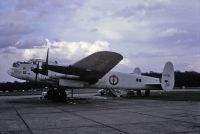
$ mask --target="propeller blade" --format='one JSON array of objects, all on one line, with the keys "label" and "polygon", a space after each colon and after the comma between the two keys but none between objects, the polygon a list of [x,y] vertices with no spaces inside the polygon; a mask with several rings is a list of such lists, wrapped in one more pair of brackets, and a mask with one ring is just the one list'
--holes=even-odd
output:
[{"label": "propeller blade", "polygon": [[49,47],[47,51],[46,62],[45,61],[43,65],[42,63],[41,70],[39,67],[39,63],[38,61],[37,67],[31,70],[32,71],[36,74],[36,76],[35,80],[37,80],[38,76],[38,74],[47,75],[48,75],[48,69],[49,55]]},{"label": "propeller blade", "polygon": [[49,47],[47,50],[46,62],[42,65],[42,70],[44,75],[48,75],[48,69],[49,55]]},{"label": "propeller blade", "polygon": [[[36,75],[35,80],[36,81],[37,81],[39,72],[39,61],[35,70]],[[33,72],[34,72],[34,71],[33,70]]]},{"label": "propeller blade", "polygon": [[36,73],[35,81],[37,81],[38,77],[38,73]]},{"label": "propeller blade", "polygon": [[36,74],[35,79],[36,82],[38,78],[38,74],[39,74],[41,69],[39,69],[39,61],[37,64],[37,67],[30,70],[32,71]]},{"label": "propeller blade", "polygon": [[48,65],[49,55],[49,49],[48,47],[46,59],[46,63],[44,64]]}]

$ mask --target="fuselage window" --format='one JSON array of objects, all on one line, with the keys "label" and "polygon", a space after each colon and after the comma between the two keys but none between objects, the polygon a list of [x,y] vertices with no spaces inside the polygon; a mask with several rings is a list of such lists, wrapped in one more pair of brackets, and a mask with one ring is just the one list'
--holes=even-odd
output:
[{"label": "fuselage window", "polygon": [[138,78],[137,77],[136,82],[142,82],[142,80]]}]

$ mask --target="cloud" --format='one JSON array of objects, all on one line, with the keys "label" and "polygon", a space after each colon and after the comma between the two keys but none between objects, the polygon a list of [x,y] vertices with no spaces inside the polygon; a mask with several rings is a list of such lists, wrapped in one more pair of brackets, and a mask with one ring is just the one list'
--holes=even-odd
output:
[{"label": "cloud", "polygon": [[0,36],[12,36],[20,33],[23,34],[28,34],[32,31],[30,27],[25,24],[10,23],[6,23],[8,24],[1,24],[0,27]]},{"label": "cloud", "polygon": [[111,45],[108,42],[104,41],[86,42],[82,41],[78,42],[55,41],[50,41],[46,38],[46,43],[40,46],[34,46],[31,48],[27,48],[23,49],[15,47],[8,47],[0,50],[0,59],[1,63],[5,63],[0,66],[1,69],[0,74],[5,77],[0,77],[0,81],[14,80],[17,80],[12,78],[7,74],[7,70],[11,67],[13,62],[20,61],[27,61],[33,58],[45,59],[46,58],[46,54],[47,48],[50,48],[50,60],[53,61],[55,60],[64,65],[72,64],[77,61],[97,51],[103,51],[110,50],[109,46]]},{"label": "cloud", "polygon": [[[199,12],[199,0],[193,0],[189,1],[185,0],[180,1],[178,0],[125,0],[121,1],[111,0],[102,0],[98,1],[90,0],[78,0],[74,1],[58,0],[45,0],[41,2],[40,0],[6,0],[0,4],[0,50],[1,61],[11,65],[13,61],[20,60],[26,60],[30,58],[45,58],[46,54],[46,48],[50,46],[51,60],[58,59],[64,63],[71,63],[95,51],[108,50],[119,52],[125,57],[118,67],[118,70],[132,72],[132,68],[138,66],[145,71],[154,70],[161,70],[165,61],[171,60],[177,65],[177,69],[183,70],[192,69],[199,71],[198,64],[200,49],[200,34],[199,25],[200,21]],[[5,70],[2,65],[0,70]],[[8,63],[4,59],[7,58]]]},{"label": "cloud", "polygon": [[148,17],[149,14],[150,16],[150,14],[155,12],[156,11],[160,11],[171,3],[170,0],[156,0],[152,1],[148,0],[140,0],[138,1],[137,1],[133,3],[129,3],[129,5],[127,5],[119,10],[115,12],[114,16],[119,16],[128,18],[132,17],[135,18],[139,17],[139,19],[143,18],[144,17]]},{"label": "cloud", "polygon": [[87,56],[88,55],[98,51],[102,51],[109,50],[109,43],[105,41],[96,41],[92,43],[90,42],[86,42],[82,41],[78,42],[67,42],[63,41],[57,42],[51,42],[47,40],[47,46],[53,48],[52,50],[52,54],[61,55],[58,57],[65,57],[67,59],[75,59]]},{"label": "cloud", "polygon": [[24,49],[10,48],[10,47],[3,51],[5,52],[6,50],[9,51],[13,49],[22,56],[21,59],[25,59],[28,60],[32,58],[41,58],[45,59],[46,53],[47,48],[50,48],[50,54],[52,59],[57,60],[74,60],[79,59],[97,51],[109,50],[109,43],[105,41],[86,42],[82,41],[78,42],[74,42],[58,41],[49,41],[47,38],[46,41],[43,45],[38,46],[34,46],[30,49],[31,48]]},{"label": "cloud", "polygon": [[168,37],[173,36],[179,34],[185,34],[188,32],[184,30],[179,30],[175,28],[169,28],[165,30],[160,33],[160,37]]},{"label": "cloud", "polygon": [[39,47],[47,44],[47,41],[43,38],[35,38],[37,39],[33,38],[29,38],[27,39],[21,39],[16,42],[14,46],[17,48],[24,49],[30,48],[29,49],[36,47]]}]

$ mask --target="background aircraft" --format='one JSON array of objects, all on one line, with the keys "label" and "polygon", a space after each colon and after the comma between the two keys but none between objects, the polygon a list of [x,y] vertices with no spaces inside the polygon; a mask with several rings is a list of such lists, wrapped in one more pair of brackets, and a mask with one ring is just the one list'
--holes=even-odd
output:
[{"label": "background aircraft", "polygon": [[145,76],[141,75],[141,70],[138,68],[135,69],[133,73],[129,74],[120,72],[115,72],[109,71],[113,68],[123,59],[122,55],[114,52],[106,51],[102,51],[94,53],[85,58],[84,58],[77,62],[73,64],[66,66],[62,66],[55,62],[49,62],[49,48],[47,54],[46,61],[41,60],[37,59],[33,59],[27,62],[14,62],[12,68],[7,72],[12,76],[19,79],[30,81],[35,81],[49,83],[54,87],[58,88],[50,88],[47,94],[47,99],[54,99],[52,100],[61,99],[66,99],[66,94],[65,89],[82,89],[87,88],[104,89],[111,90],[115,89],[126,90],[130,94],[135,90],[137,91],[137,95],[141,95],[141,90],[145,90],[145,95],[149,96],[151,90],[159,90],[164,89],[162,90],[168,91],[172,90],[174,86],[174,68],[171,62],[166,63],[163,71],[161,79],[152,77]]}]

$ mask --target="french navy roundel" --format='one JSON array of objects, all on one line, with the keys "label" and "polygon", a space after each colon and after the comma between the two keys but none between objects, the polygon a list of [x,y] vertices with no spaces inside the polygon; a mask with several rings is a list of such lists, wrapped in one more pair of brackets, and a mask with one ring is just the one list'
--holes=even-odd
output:
[{"label": "french navy roundel", "polygon": [[111,75],[109,78],[109,83],[112,85],[117,85],[119,81],[119,78],[115,75]]}]

